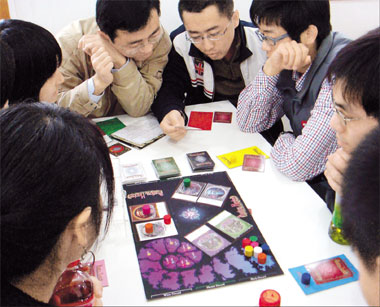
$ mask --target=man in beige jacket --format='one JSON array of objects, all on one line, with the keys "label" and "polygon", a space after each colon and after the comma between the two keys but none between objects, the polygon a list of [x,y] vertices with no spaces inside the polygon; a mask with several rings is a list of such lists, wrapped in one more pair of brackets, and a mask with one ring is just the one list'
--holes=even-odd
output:
[{"label": "man in beige jacket", "polygon": [[62,49],[63,59],[60,69],[65,80],[60,89],[58,104],[89,117],[100,117],[126,113],[135,117],[142,116],[147,113],[162,83],[162,72],[167,63],[171,44],[169,36],[160,24],[159,18],[160,12],[160,0],[125,0],[121,1],[103,0],[97,0],[96,7],[96,18],[91,18],[74,22],[65,28],[57,35],[57,39]]}]

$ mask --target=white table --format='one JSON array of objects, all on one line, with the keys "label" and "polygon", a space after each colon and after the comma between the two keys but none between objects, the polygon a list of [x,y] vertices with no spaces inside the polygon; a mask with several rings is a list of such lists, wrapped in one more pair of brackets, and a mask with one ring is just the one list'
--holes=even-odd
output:
[{"label": "white table", "polygon": [[[306,183],[293,182],[278,172],[269,158],[264,173],[248,172],[242,171],[240,167],[230,170],[215,156],[233,151],[253,146],[257,146],[269,155],[271,147],[260,134],[246,134],[239,130],[236,121],[235,109],[228,101],[186,107],[187,115],[191,110],[202,111],[228,111],[233,112],[232,124],[214,123],[211,131],[189,131],[185,138],[178,142],[171,141],[167,136],[141,150],[133,149],[118,158],[112,158],[116,177],[118,201],[110,228],[105,240],[101,241],[96,252],[97,259],[105,259],[109,286],[103,289],[103,305],[134,305],[193,306],[197,305],[210,306],[257,306],[261,292],[266,289],[274,289],[281,294],[281,306],[334,306],[357,306],[366,305],[358,282],[354,282],[310,295],[306,296],[291,275],[287,269],[339,255],[344,253],[354,265],[358,269],[358,260],[349,247],[336,244],[329,237],[327,232],[331,218],[331,214],[324,203]],[[170,156],[174,157],[181,170],[182,176],[192,175],[185,153],[206,150],[216,163],[214,171],[227,171],[247,207],[252,209],[252,215],[283,271],[284,275],[217,288],[148,301],[145,296],[133,239],[120,181],[119,163],[142,162],[149,180],[157,180],[152,165],[151,160]],[[139,120],[124,116],[119,116],[122,121]]]}]

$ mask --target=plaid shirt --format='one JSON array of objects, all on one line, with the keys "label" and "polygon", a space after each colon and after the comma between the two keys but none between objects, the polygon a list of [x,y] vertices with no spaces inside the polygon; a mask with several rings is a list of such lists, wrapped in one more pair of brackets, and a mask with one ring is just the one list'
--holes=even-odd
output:
[{"label": "plaid shirt", "polygon": [[[325,79],[322,84],[318,97],[312,110],[309,119],[302,130],[302,134],[297,137],[290,133],[286,133],[279,136],[272,150],[271,155],[273,162],[280,172],[296,181],[303,181],[311,179],[320,174],[324,171],[327,160],[327,156],[335,152],[337,148],[336,136],[333,130],[330,126],[330,121],[334,113],[333,108],[331,95],[332,91],[332,85]],[[285,114],[283,108],[283,99],[276,85],[279,75],[273,76],[268,76],[261,70],[256,77],[240,94],[237,109],[237,121],[241,130],[245,132],[261,132],[268,129]],[[295,88],[299,92],[302,88],[308,70],[301,77],[297,72],[293,72],[293,78],[296,82]]]}]

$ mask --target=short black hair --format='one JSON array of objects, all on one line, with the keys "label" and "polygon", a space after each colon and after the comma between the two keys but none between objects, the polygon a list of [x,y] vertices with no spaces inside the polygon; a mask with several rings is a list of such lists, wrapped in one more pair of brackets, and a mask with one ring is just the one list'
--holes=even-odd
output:
[{"label": "short black hair", "polygon": [[379,119],[380,97],[379,98],[380,86],[380,28],[377,28],[351,42],[341,49],[331,64],[327,73],[329,80],[335,82],[340,82],[342,86],[342,93],[345,100],[352,103],[360,103],[368,116],[372,116]]},{"label": "short black hair", "polygon": [[93,222],[98,235],[102,219],[102,199],[108,208],[105,230],[108,228],[114,201],[114,180],[112,166],[106,144],[100,132],[92,121],[75,112],[59,107],[55,104],[34,102],[28,104],[22,103],[14,105],[0,111],[1,177],[1,187],[0,191],[1,207],[1,279],[9,282],[29,274],[39,267],[44,260],[52,253],[60,237],[72,219],[90,205]]},{"label": "short black hair", "polygon": [[7,100],[8,100],[13,87],[15,71],[15,65],[13,51],[6,42],[0,39],[0,67],[1,71],[0,80],[1,89],[0,96],[0,108],[3,108]]},{"label": "short black hair", "polygon": [[62,62],[62,55],[61,50],[54,36],[47,30],[33,23],[21,20],[11,19],[0,21],[0,39],[7,43],[9,47],[13,50],[15,64],[14,81],[13,88],[8,97],[10,105],[28,100],[39,101],[39,94],[41,89],[44,84],[55,72]]},{"label": "short black hair", "polygon": [[182,15],[184,11],[195,13],[199,13],[201,12],[206,8],[212,5],[216,5],[218,8],[220,14],[225,16],[230,19],[231,18],[233,14],[234,6],[233,0],[180,0],[178,6],[178,8],[181,20],[183,20]]},{"label": "short black hair", "polygon": [[318,49],[324,38],[328,36],[332,29],[330,21],[330,7],[329,0],[308,1],[302,0],[281,1],[261,0],[253,0],[250,9],[250,17],[253,23],[258,27],[260,23],[268,24],[275,24],[285,29],[291,39],[300,42],[300,36],[310,25],[314,25],[318,28],[317,45]]},{"label": "short black hair", "polygon": [[380,216],[379,208],[380,204],[379,195],[379,174],[380,134],[380,127],[377,127],[365,137],[361,143],[352,154],[346,171],[344,175],[342,204],[343,230],[345,237],[358,252],[369,270],[373,269],[376,263],[376,258],[380,256],[379,241],[380,243]]},{"label": "short black hair", "polygon": [[150,18],[152,9],[155,9],[160,16],[160,0],[97,0],[96,7],[96,21],[101,31],[102,31],[108,35],[113,42],[115,38],[117,29],[130,32],[135,32],[146,26]]}]

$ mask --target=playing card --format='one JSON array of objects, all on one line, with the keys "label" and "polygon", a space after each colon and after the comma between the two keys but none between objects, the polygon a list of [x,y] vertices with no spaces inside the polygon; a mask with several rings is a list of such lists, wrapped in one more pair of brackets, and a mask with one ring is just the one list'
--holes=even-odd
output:
[{"label": "playing card", "polygon": [[[338,256],[294,268],[288,269],[305,294],[310,294],[348,283],[354,281],[358,280],[359,274],[355,267],[350,262],[344,254]],[[310,284],[306,285],[301,282],[302,274],[307,273],[311,274]]]},{"label": "playing card", "polygon": [[212,225],[234,239],[237,239],[253,227],[252,225],[230,213],[227,211],[223,211],[217,215],[208,222],[211,226]]},{"label": "playing card", "polygon": [[91,271],[91,275],[95,276],[102,284],[103,287],[105,287],[109,286],[106,269],[104,260],[97,260],[99,261],[95,261]]},{"label": "playing card", "polygon": [[242,170],[247,171],[264,172],[265,168],[265,157],[262,155],[244,155],[244,159],[243,163]]},{"label": "playing card", "polygon": [[173,157],[167,157],[167,158],[152,160],[153,165],[155,169],[156,173],[159,178],[160,179],[164,179],[172,177],[175,177],[180,175],[180,171]]},{"label": "playing card", "polygon": [[[173,236],[177,235],[178,233],[174,222],[173,219],[169,225],[165,225],[163,221],[164,220],[156,220],[158,221],[154,221],[141,223],[136,224],[136,227],[137,231],[140,241],[144,241],[149,240],[166,237]],[[145,228],[145,224],[149,223],[153,224],[153,233],[146,233]]]},{"label": "playing card", "polygon": [[215,185],[210,183],[208,183],[198,200],[198,202],[204,203],[216,206],[221,207],[231,188],[219,185]]},{"label": "playing card", "polygon": [[212,171],[214,168],[215,164],[214,162],[206,151],[200,151],[202,152],[187,153],[187,156],[188,160],[193,172],[202,171]]},{"label": "playing card", "polygon": [[172,198],[187,200],[189,201],[196,202],[199,196],[203,190],[206,185],[206,183],[191,181],[189,187],[185,187],[184,183],[182,180],[177,189],[173,195]]},{"label": "playing card", "polygon": [[261,155],[265,156],[265,158],[269,159],[269,156],[264,153],[261,149],[256,146],[255,146],[247,148],[228,153],[220,155],[216,157],[229,168],[234,168],[240,166],[242,166],[244,158],[244,155],[248,154],[255,155]]},{"label": "playing card", "polygon": [[141,163],[133,163],[131,164],[127,164],[121,165],[121,179],[123,184],[132,183],[143,182],[147,180],[146,176],[145,171]]},{"label": "playing card", "polygon": [[186,236],[186,240],[187,239],[208,255],[212,257],[227,247],[232,243],[228,241],[206,225],[204,225],[199,228]]},{"label": "playing card", "polygon": [[103,131],[106,135],[110,135],[115,132],[125,127],[125,125],[117,118],[113,118],[111,119],[110,119],[103,121],[96,122],[96,124],[102,132]]},{"label": "playing card", "polygon": [[108,148],[110,153],[116,157],[122,155],[122,154],[131,150],[132,149],[120,143],[116,143]]},{"label": "playing card", "polygon": [[[157,202],[159,203],[154,203],[135,205],[129,207],[132,222],[143,221],[149,221],[151,220],[163,218],[168,212],[165,202]],[[145,205],[149,205],[150,209],[149,215],[145,215],[143,212],[143,206]]]},{"label": "playing card", "polygon": [[190,116],[188,124],[189,127],[199,128],[203,130],[211,130],[212,126],[213,114],[213,112],[205,112],[191,111]]},{"label": "playing card", "polygon": [[220,123],[231,123],[232,121],[232,112],[217,112],[217,110],[214,114],[213,122]]}]

